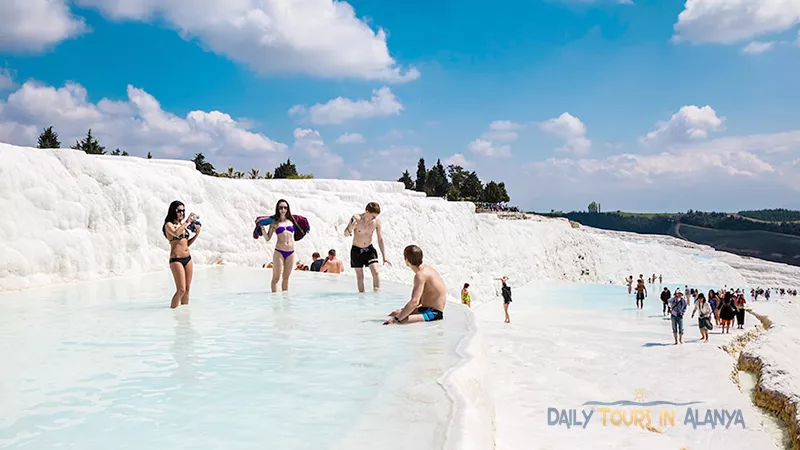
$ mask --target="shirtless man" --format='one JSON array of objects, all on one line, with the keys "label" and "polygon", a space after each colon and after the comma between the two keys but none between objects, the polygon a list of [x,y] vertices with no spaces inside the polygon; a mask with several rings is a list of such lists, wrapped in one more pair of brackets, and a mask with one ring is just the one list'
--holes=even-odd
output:
[{"label": "shirtless man", "polygon": [[644,300],[647,295],[647,291],[645,283],[642,274],[637,281],[636,292],[636,304],[638,309],[643,309]]},{"label": "shirtless man", "polygon": [[373,232],[377,232],[378,243],[384,264],[392,265],[386,258],[381,226],[378,216],[380,212],[380,205],[375,202],[371,202],[366,205],[365,213],[353,215],[345,231],[346,236],[353,236],[351,252],[351,266],[356,272],[358,288],[359,292],[364,292],[364,274],[363,270],[365,266],[370,268],[373,280],[373,290],[378,290],[380,286],[378,267],[378,254],[372,243]]},{"label": "shirtless man", "polygon": [[389,314],[390,318],[383,325],[404,324],[442,320],[446,301],[446,287],[439,273],[433,268],[423,263],[423,252],[417,245],[409,245],[404,250],[404,257],[406,265],[415,273],[411,299],[404,307]]},{"label": "shirtless man", "polygon": [[331,249],[328,253],[328,257],[325,262],[320,269],[320,272],[330,273],[334,273],[338,274],[343,272],[344,268],[343,264],[341,260],[336,259],[336,253],[335,249]]},{"label": "shirtless man", "polygon": [[627,286],[628,290],[628,294],[631,294],[632,290],[633,277],[631,274],[629,277],[625,279],[625,282]]}]

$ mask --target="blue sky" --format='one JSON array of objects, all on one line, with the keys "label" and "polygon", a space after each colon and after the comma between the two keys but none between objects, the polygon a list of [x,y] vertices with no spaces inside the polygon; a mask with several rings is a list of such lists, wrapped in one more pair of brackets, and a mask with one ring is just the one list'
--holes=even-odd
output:
[{"label": "blue sky", "polygon": [[800,167],[800,25],[800,7],[789,1],[739,0],[644,1],[582,0],[507,1],[491,4],[473,1],[407,2],[306,0],[210,0],[186,9],[184,0],[163,0],[158,7],[146,0],[9,0],[0,7],[0,141],[32,146],[41,127],[54,125],[66,146],[91,126],[105,145],[161,158],[189,158],[201,151],[219,168],[270,170],[288,156],[317,177],[396,179],[406,167],[413,173],[416,160],[459,162],[487,179],[506,181],[513,201],[529,210],[580,209],[595,199],[609,209],[646,211],[799,207],[797,172]]}]

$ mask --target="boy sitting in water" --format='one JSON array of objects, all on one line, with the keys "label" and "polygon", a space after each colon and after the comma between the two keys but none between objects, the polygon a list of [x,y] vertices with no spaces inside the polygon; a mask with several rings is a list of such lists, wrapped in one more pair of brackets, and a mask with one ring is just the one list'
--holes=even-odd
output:
[{"label": "boy sitting in water", "polygon": [[446,287],[441,277],[435,269],[423,263],[423,252],[417,245],[408,245],[403,252],[406,264],[415,274],[411,299],[404,307],[389,314],[390,318],[383,325],[402,324],[442,320],[446,301]]}]

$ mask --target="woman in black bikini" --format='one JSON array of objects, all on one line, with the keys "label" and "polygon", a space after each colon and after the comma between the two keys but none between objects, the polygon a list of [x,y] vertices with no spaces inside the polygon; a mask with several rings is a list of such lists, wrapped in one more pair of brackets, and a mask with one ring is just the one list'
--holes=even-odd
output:
[{"label": "woman in black bikini", "polygon": [[[161,231],[170,243],[170,258],[169,263],[176,287],[176,292],[172,298],[170,308],[176,308],[180,305],[188,305],[190,288],[193,272],[193,264],[189,250],[189,246],[196,240],[200,233],[201,224],[195,222],[195,214],[191,213],[188,219],[183,220],[186,215],[184,203],[178,201],[173,201],[170,206]],[[194,236],[190,236],[189,230],[194,231]]]},{"label": "woman in black bikini", "polygon": [[287,201],[282,199],[277,202],[273,221],[269,226],[266,236],[266,240],[269,241],[274,233],[277,239],[275,250],[273,254],[273,274],[271,282],[271,288],[273,293],[277,292],[278,282],[282,279],[282,291],[288,291],[289,278],[295,265],[294,238],[295,224]]}]

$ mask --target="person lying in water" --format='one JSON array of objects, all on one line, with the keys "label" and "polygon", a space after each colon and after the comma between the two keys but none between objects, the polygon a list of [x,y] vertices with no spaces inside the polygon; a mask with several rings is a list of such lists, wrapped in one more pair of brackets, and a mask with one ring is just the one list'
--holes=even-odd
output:
[{"label": "person lying in water", "polygon": [[403,252],[406,264],[415,274],[411,299],[404,307],[389,314],[390,318],[383,325],[402,324],[442,320],[446,301],[446,288],[443,280],[435,269],[423,263],[423,252],[417,245],[408,245]]}]

